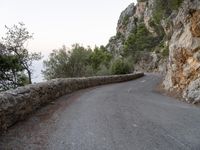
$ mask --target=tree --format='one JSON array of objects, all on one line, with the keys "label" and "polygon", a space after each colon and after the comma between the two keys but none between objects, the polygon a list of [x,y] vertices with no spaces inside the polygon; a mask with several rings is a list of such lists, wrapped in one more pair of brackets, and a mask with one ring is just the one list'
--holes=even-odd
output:
[{"label": "tree", "polygon": [[91,65],[90,64],[89,61],[89,57],[92,52],[93,51],[89,48],[87,49],[82,46],[81,46],[78,44],[74,44],[73,46],[72,44],[72,49],[69,53],[70,57],[69,56],[68,68],[70,71],[70,76],[73,77],[81,77],[86,75],[87,74],[86,70],[87,72],[87,66]]},{"label": "tree", "polygon": [[104,46],[100,46],[100,49],[99,47],[95,47],[93,53],[92,52],[89,58],[90,59],[90,63],[92,66],[93,70],[98,71],[101,69],[101,66],[104,66],[108,68],[110,64],[110,62],[112,58],[112,54],[109,52],[107,50]]},{"label": "tree", "polygon": [[68,67],[69,55],[67,51],[65,46],[64,46],[58,50],[53,50],[53,52],[49,55],[49,59],[44,61],[43,62],[44,66],[44,70],[42,70],[42,74],[44,75],[44,78],[48,80],[56,78],[60,78],[64,77],[69,76],[68,70],[67,69]]},{"label": "tree", "polygon": [[33,82],[31,81],[32,71],[33,71],[31,67],[32,67],[32,62],[36,60],[40,60],[41,58],[41,53],[30,53],[25,46],[29,40],[33,38],[33,35],[28,32],[23,23],[19,23],[18,25],[14,25],[13,27],[9,27],[5,26],[7,30],[6,37],[3,38],[4,45],[8,48],[6,49],[17,58],[22,67],[26,72],[28,76],[28,83],[30,84]]},{"label": "tree", "polygon": [[49,59],[44,61],[44,68],[45,68],[42,72],[46,80],[57,78],[74,77],[80,77],[88,75],[87,71],[90,65],[89,62],[89,57],[92,52],[93,51],[89,48],[87,49],[83,47],[78,44],[74,44],[73,46],[72,44],[72,49],[68,51],[67,50],[65,46],[58,50],[52,50],[54,51],[50,54]]},{"label": "tree", "polygon": [[0,91],[9,90],[7,89],[15,88],[19,86],[22,86],[26,84],[27,83],[27,79],[23,72],[23,68],[20,63],[19,59],[14,54],[10,53],[4,45],[0,43]]},{"label": "tree", "polygon": [[64,45],[62,49],[56,50],[55,50],[50,54],[49,59],[44,61],[44,65],[45,69],[42,72],[46,80],[57,78],[75,77],[79,77],[97,75],[103,75],[110,74],[109,70],[110,68],[110,62],[112,58],[112,55],[107,51],[105,47],[101,46],[100,48],[96,47],[93,51],[90,47],[86,48],[83,47],[78,44],[73,44],[71,50],[67,51],[66,47]]}]

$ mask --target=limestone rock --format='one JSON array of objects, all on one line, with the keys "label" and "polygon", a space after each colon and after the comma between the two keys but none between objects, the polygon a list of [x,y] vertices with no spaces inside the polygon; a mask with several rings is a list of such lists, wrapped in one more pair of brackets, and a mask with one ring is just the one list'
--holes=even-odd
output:
[{"label": "limestone rock", "polygon": [[146,9],[144,13],[144,21],[145,25],[149,32],[150,32],[154,35],[156,36],[157,34],[155,30],[157,30],[153,28],[150,24],[151,21],[153,16],[153,8],[155,4],[155,0],[148,0],[148,3]]},{"label": "limestone rock", "polygon": [[200,102],[200,78],[199,78],[195,80],[190,82],[190,83],[184,92],[184,98],[185,98],[187,102],[195,104]]},{"label": "limestone rock", "polygon": [[[191,91],[195,91],[196,86],[191,86],[194,85],[193,80],[196,83],[200,73],[200,0],[184,0],[181,4],[178,9],[170,9],[168,13],[166,18],[161,18],[161,25],[155,24],[154,15],[154,9],[156,5],[156,0],[138,0],[138,2],[135,6],[132,2],[121,14],[118,22],[117,29],[117,34],[110,41],[107,48],[111,51],[114,51],[115,56],[120,56],[124,49],[124,43],[127,39],[131,33],[140,23],[144,23],[149,32],[156,37],[162,35],[162,27],[166,36],[163,39],[160,44],[161,45],[163,44],[165,48],[169,48],[169,56],[167,59],[161,56],[162,52],[162,45],[161,48],[158,44],[156,51],[159,53],[149,52],[143,53],[143,55],[138,56],[139,60],[135,66],[135,69],[138,70],[150,72],[161,72],[165,74],[165,78],[163,82],[165,89],[170,90],[175,90],[182,94],[187,93],[184,97],[187,98],[188,95],[191,103],[192,101],[192,96],[188,93]],[[196,101],[196,98],[193,99]]]},{"label": "limestone rock", "polygon": [[[174,20],[173,18],[173,34],[170,40],[169,45],[169,61],[167,74],[165,78],[164,85],[166,89],[171,90],[175,89],[183,93],[185,91],[184,97],[190,101],[190,102],[195,101],[198,99],[196,95],[198,90],[198,80],[200,72],[200,63],[199,59],[200,45],[200,25],[199,27],[200,21],[200,16],[199,18],[200,13],[199,8],[200,10],[200,0],[195,0],[191,1],[189,0],[185,0],[183,4],[179,10],[178,14]],[[192,97],[194,98],[192,101]]]},{"label": "limestone rock", "polygon": [[137,22],[143,22],[144,15],[146,8],[146,1],[142,2],[138,2],[136,6],[134,3],[133,3],[128,6],[121,14],[118,21],[117,28],[116,27],[117,32],[116,36],[110,38],[109,42],[107,46],[107,49],[112,52],[115,56],[119,56],[123,50],[124,41],[127,39],[133,30],[137,26]]},{"label": "limestone rock", "polygon": [[140,56],[138,61],[135,65],[135,69],[136,71],[149,72],[157,72],[164,73],[166,72],[166,68],[167,60],[162,57],[161,55],[154,52],[146,52],[146,53]]}]

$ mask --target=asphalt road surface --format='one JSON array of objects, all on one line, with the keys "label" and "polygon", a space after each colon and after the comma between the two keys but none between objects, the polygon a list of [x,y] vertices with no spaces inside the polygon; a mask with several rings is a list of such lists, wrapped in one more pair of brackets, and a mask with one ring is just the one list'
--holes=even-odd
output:
[{"label": "asphalt road surface", "polygon": [[155,91],[154,88],[160,80],[160,75],[149,74],[144,77],[139,79],[123,83],[106,85],[79,91],[61,98],[49,105],[39,110],[33,114],[26,120],[18,123],[9,129],[7,133],[0,137],[0,149],[5,150],[9,149],[16,150],[46,150],[44,149],[51,150],[200,150],[200,108],[177,100]]}]

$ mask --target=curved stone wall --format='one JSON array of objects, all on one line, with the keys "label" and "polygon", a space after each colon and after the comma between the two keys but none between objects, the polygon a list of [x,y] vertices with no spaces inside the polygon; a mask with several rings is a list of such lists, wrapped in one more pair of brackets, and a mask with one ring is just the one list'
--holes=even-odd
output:
[{"label": "curved stone wall", "polygon": [[80,78],[68,78],[56,79],[42,83],[34,84],[18,88],[14,90],[10,90],[2,93],[0,93],[0,131],[6,130],[7,128],[11,126],[18,121],[24,119],[29,114],[44,105],[64,95],[71,93],[80,89],[106,84],[114,83],[132,80],[141,77],[145,75],[142,73],[138,73],[136,74],[121,75],[107,76],[96,77]]}]

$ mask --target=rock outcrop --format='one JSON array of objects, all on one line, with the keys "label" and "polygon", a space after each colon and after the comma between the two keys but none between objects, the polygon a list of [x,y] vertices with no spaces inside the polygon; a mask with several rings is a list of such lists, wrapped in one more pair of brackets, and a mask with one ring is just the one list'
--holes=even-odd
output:
[{"label": "rock outcrop", "polygon": [[135,27],[135,20],[134,15],[136,11],[136,7],[134,3],[132,3],[122,12],[119,18],[117,26],[117,32],[116,36],[111,37],[107,46],[107,49],[112,52],[114,56],[119,56],[123,50],[123,44],[124,42],[128,37],[131,32]]},{"label": "rock outcrop", "polygon": [[171,91],[175,90],[181,93],[186,100],[191,103],[195,103],[200,102],[200,98],[198,94],[200,94],[199,90],[200,81],[199,83],[200,73],[200,0],[185,0],[179,9],[178,15],[173,19],[173,33],[169,43],[169,51],[170,49],[169,58],[168,69],[167,74],[164,81],[164,85],[166,89]]},{"label": "rock outcrop", "polygon": [[147,3],[146,1],[142,1],[144,2],[139,2],[135,5],[134,3],[130,4],[121,14],[118,21],[117,28],[117,32],[116,36],[111,37],[111,38],[107,46],[108,50],[113,51],[116,56],[120,55],[120,52],[123,51],[123,44],[126,39],[127,41],[127,39],[134,28],[136,28],[137,24],[137,22],[143,22],[144,18],[144,15]]},{"label": "rock outcrop", "polygon": [[[119,18],[116,30],[116,36],[111,37],[107,46],[107,49],[112,52],[115,57],[120,57],[120,55],[123,55],[124,47],[125,43],[134,30],[137,29],[138,25],[140,24],[144,24],[147,29],[152,35],[155,38],[159,36],[157,33],[155,28],[150,25],[150,22],[152,18],[153,14],[153,9],[155,1],[156,0],[140,0],[136,5],[133,3],[128,6],[121,14]],[[135,65],[136,70],[140,71],[153,72],[161,72],[166,69],[166,65],[167,59],[162,56],[162,55],[155,52],[156,51],[150,52],[146,51],[144,54],[137,58],[138,59],[139,59]]]},{"label": "rock outcrop", "polygon": [[[149,52],[145,51],[141,54],[137,56],[137,60],[138,60],[135,64],[135,69],[137,70],[149,72],[162,72],[165,76],[163,84],[165,89],[171,91],[176,91],[181,94],[184,99],[188,102],[192,103],[196,103],[200,102],[200,33],[200,0],[175,0],[171,1],[159,0],[138,0],[138,3],[136,5],[132,4],[127,7],[121,14],[117,27],[117,34],[110,41],[107,47],[111,51],[115,53],[115,56],[119,56],[123,53],[125,44],[127,39],[138,26],[138,24],[144,23],[146,28],[154,37],[159,37],[159,35],[163,30],[164,36],[157,45],[154,50]],[[162,8],[158,7],[158,2]],[[162,54],[166,55],[164,58]]]}]

